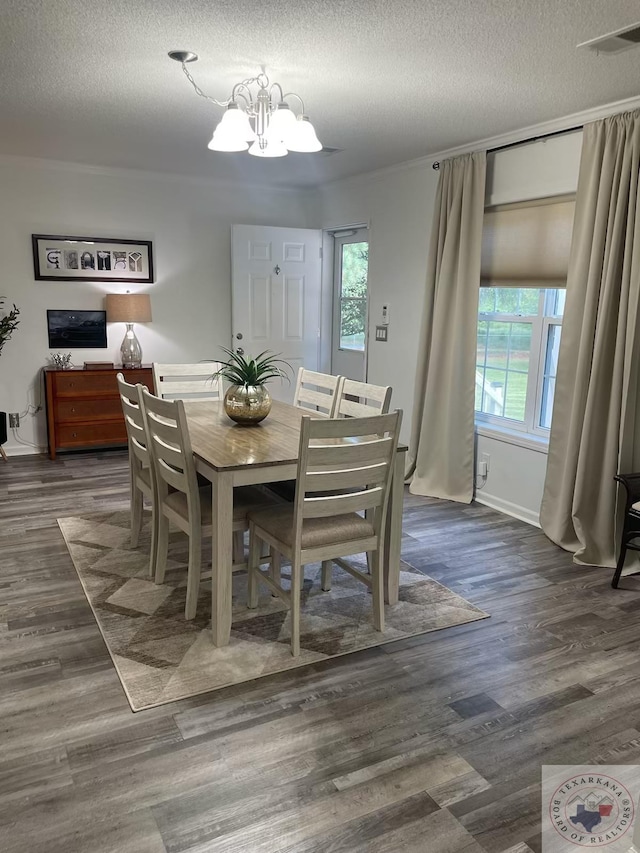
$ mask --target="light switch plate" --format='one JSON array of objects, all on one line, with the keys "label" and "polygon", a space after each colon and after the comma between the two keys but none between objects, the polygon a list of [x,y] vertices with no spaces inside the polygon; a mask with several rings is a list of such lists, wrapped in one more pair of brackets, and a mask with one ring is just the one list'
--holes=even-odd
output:
[{"label": "light switch plate", "polygon": [[377,325],[376,328],[375,341],[386,342],[388,341],[388,327],[385,325]]}]

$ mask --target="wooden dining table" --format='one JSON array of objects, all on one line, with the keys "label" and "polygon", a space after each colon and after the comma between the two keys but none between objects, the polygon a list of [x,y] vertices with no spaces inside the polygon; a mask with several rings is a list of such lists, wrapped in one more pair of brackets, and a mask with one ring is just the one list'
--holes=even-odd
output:
[{"label": "wooden dining table", "polygon": [[[211,482],[212,490],[212,637],[215,646],[229,645],[232,619],[233,488],[296,479],[302,416],[314,414],[308,410],[275,401],[267,418],[256,426],[241,426],[233,423],[225,413],[222,401],[185,401],[185,410],[197,472]],[[385,602],[395,604],[398,600],[405,461],[407,446],[399,445],[394,466],[388,510],[384,548]]]}]

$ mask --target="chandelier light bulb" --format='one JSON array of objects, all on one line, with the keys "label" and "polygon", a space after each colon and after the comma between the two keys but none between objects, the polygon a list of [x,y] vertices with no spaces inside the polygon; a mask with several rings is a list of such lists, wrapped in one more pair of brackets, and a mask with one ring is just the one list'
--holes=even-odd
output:
[{"label": "chandelier light bulb", "polygon": [[249,118],[245,112],[241,110],[236,102],[232,101],[227,107],[215,131],[222,131],[227,135],[232,135],[247,142],[251,142],[256,139],[256,135],[251,125]]},{"label": "chandelier light bulb", "polygon": [[275,111],[270,115],[268,130],[266,135],[270,141],[272,140],[286,143],[288,136],[296,127],[296,118],[286,102],[280,102]]},{"label": "chandelier light bulb", "polygon": [[249,147],[249,143],[243,139],[234,134],[221,132],[217,128],[208,146],[210,150],[222,152],[241,152],[246,151]]},{"label": "chandelier light bulb", "polygon": [[322,145],[318,139],[314,128],[309,119],[306,115],[300,115],[296,122],[296,126],[287,137],[286,146],[291,151],[301,153],[310,153],[317,152],[322,150]]},{"label": "chandelier light bulb", "polygon": [[270,140],[262,147],[257,139],[249,148],[249,154],[257,157],[268,158],[274,158],[286,156],[288,151],[284,144],[280,141],[274,140]]}]

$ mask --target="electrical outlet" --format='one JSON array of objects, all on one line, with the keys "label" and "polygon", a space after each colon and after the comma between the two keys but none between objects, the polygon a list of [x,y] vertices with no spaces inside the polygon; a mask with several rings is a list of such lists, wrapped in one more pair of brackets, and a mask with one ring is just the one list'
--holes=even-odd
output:
[{"label": "electrical outlet", "polygon": [[481,457],[480,470],[481,476],[487,477],[490,469],[490,454],[484,452]]},{"label": "electrical outlet", "polygon": [[9,428],[18,428],[20,425],[20,418],[19,413],[9,413]]}]

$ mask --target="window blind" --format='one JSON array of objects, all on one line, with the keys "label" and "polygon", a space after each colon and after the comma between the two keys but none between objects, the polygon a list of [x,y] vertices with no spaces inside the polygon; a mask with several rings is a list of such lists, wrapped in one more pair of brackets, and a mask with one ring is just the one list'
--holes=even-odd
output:
[{"label": "window blind", "polygon": [[551,198],[487,208],[484,215],[481,269],[481,286],[550,287],[565,287],[566,281],[575,206],[574,196],[559,196]]}]

